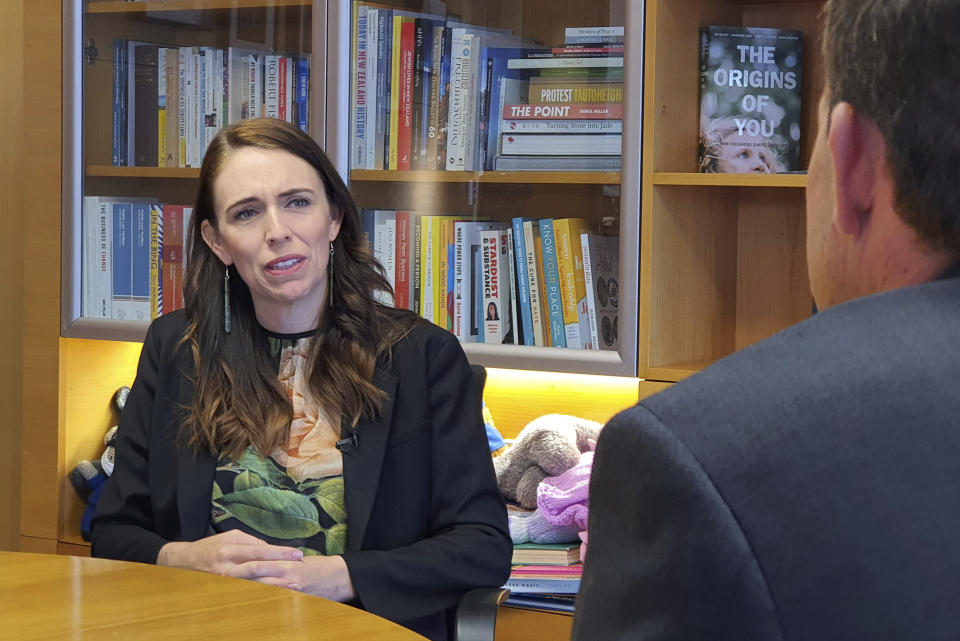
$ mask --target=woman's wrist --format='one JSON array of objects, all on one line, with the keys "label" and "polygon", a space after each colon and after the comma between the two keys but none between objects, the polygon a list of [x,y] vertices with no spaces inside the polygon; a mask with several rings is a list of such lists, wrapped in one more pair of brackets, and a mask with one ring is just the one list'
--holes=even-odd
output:
[{"label": "woman's wrist", "polygon": [[182,542],[168,542],[162,546],[158,554],[156,562],[157,565],[173,567],[183,567],[180,557],[184,546],[189,544]]}]

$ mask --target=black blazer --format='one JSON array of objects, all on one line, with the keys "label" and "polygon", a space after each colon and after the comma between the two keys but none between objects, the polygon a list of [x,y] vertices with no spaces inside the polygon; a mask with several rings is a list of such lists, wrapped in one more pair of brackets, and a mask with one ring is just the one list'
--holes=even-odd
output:
[{"label": "black blazer", "polygon": [[960,277],[865,297],[827,310],[727,359],[614,417],[600,435],[592,477],[588,549],[574,627],[576,641],[677,640],[905,641],[960,639]]},{"label": "black blazer", "polygon": [[[512,548],[508,532],[505,505],[497,487],[472,373],[458,341],[449,333],[424,322],[395,347],[391,364],[379,363],[373,382],[388,395],[378,419],[359,423],[359,448],[343,454],[345,494],[348,519],[347,550],[344,556],[360,603],[364,608],[434,639],[445,639],[447,612],[469,588],[502,586],[508,575]],[[188,405],[192,396],[192,358],[177,343],[184,332],[185,314],[177,311],[153,321],[146,336],[136,378],[119,423],[116,466],[102,494],[92,526],[92,555],[155,564],[160,548],[169,541],[193,541],[210,534],[210,504],[216,457],[208,453],[192,454],[176,444],[180,408]]]}]

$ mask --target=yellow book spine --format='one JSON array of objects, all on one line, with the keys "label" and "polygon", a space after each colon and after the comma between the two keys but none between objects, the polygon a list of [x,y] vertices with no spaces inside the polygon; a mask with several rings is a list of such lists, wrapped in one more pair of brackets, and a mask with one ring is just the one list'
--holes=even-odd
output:
[{"label": "yellow book spine", "polygon": [[439,295],[437,308],[438,326],[449,328],[449,304],[447,296],[447,284],[450,268],[447,247],[452,242],[453,222],[445,218],[440,221],[440,237],[441,241],[439,249],[439,267],[438,271]]},{"label": "yellow book spine", "polygon": [[398,170],[398,128],[400,91],[399,86],[400,78],[399,74],[401,51],[401,27],[403,20],[403,16],[395,15],[393,19],[392,65],[391,70],[389,152],[389,170]]},{"label": "yellow book spine", "polygon": [[556,219],[553,221],[558,271],[561,288],[561,296],[564,324],[575,322],[577,318],[576,311],[576,294],[574,280],[574,266],[571,245],[571,219]]},{"label": "yellow book spine", "polygon": [[162,221],[162,205],[150,205],[150,316],[153,320],[161,314],[160,303],[162,294],[160,289],[161,269]]},{"label": "yellow book spine", "polygon": [[158,109],[158,167],[167,167],[166,157],[167,135],[167,113],[165,108],[161,109]]}]

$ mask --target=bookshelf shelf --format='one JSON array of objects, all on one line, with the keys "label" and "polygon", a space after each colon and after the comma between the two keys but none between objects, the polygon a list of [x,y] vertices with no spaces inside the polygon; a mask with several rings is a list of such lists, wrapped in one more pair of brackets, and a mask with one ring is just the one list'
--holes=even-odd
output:
[{"label": "bookshelf shelf", "polygon": [[197,11],[243,9],[255,9],[279,7],[313,6],[313,0],[137,0],[132,2],[111,0],[105,0],[97,2],[88,2],[86,14],[121,13],[135,13],[185,11]]},{"label": "bookshelf shelf", "polygon": [[767,188],[806,188],[807,174],[799,174],[761,175],[745,174],[713,174],[674,172],[653,172],[653,185],[678,186],[744,187]]},{"label": "bookshelf shelf", "polygon": [[649,367],[646,372],[647,380],[654,381],[663,381],[676,382],[688,377],[709,366],[716,361],[710,360],[705,360],[653,367]]},{"label": "bookshelf shelf", "polygon": [[97,165],[87,165],[86,170],[86,176],[121,178],[172,178],[195,179],[199,177],[200,168],[189,168],[127,167],[120,167]]},{"label": "bookshelf shelf", "polygon": [[467,172],[416,170],[408,171],[362,170],[354,169],[350,175],[352,181],[428,183],[501,183],[524,184],[597,184],[602,185],[619,184],[621,180],[621,172],[541,172],[529,171],[519,172],[501,171]]}]

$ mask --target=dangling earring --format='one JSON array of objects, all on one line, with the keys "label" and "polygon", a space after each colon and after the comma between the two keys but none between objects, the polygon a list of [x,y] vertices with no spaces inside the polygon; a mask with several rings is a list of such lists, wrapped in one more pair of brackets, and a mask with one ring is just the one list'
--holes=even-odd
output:
[{"label": "dangling earring", "polygon": [[330,258],[328,268],[328,272],[329,280],[328,284],[329,296],[329,306],[332,307],[334,303],[333,285],[334,281],[333,277],[334,273],[334,257],[335,251],[333,241],[330,244]]},{"label": "dangling earring", "polygon": [[226,267],[224,277],[224,330],[226,334],[231,334],[230,302],[229,283],[229,267]]}]

